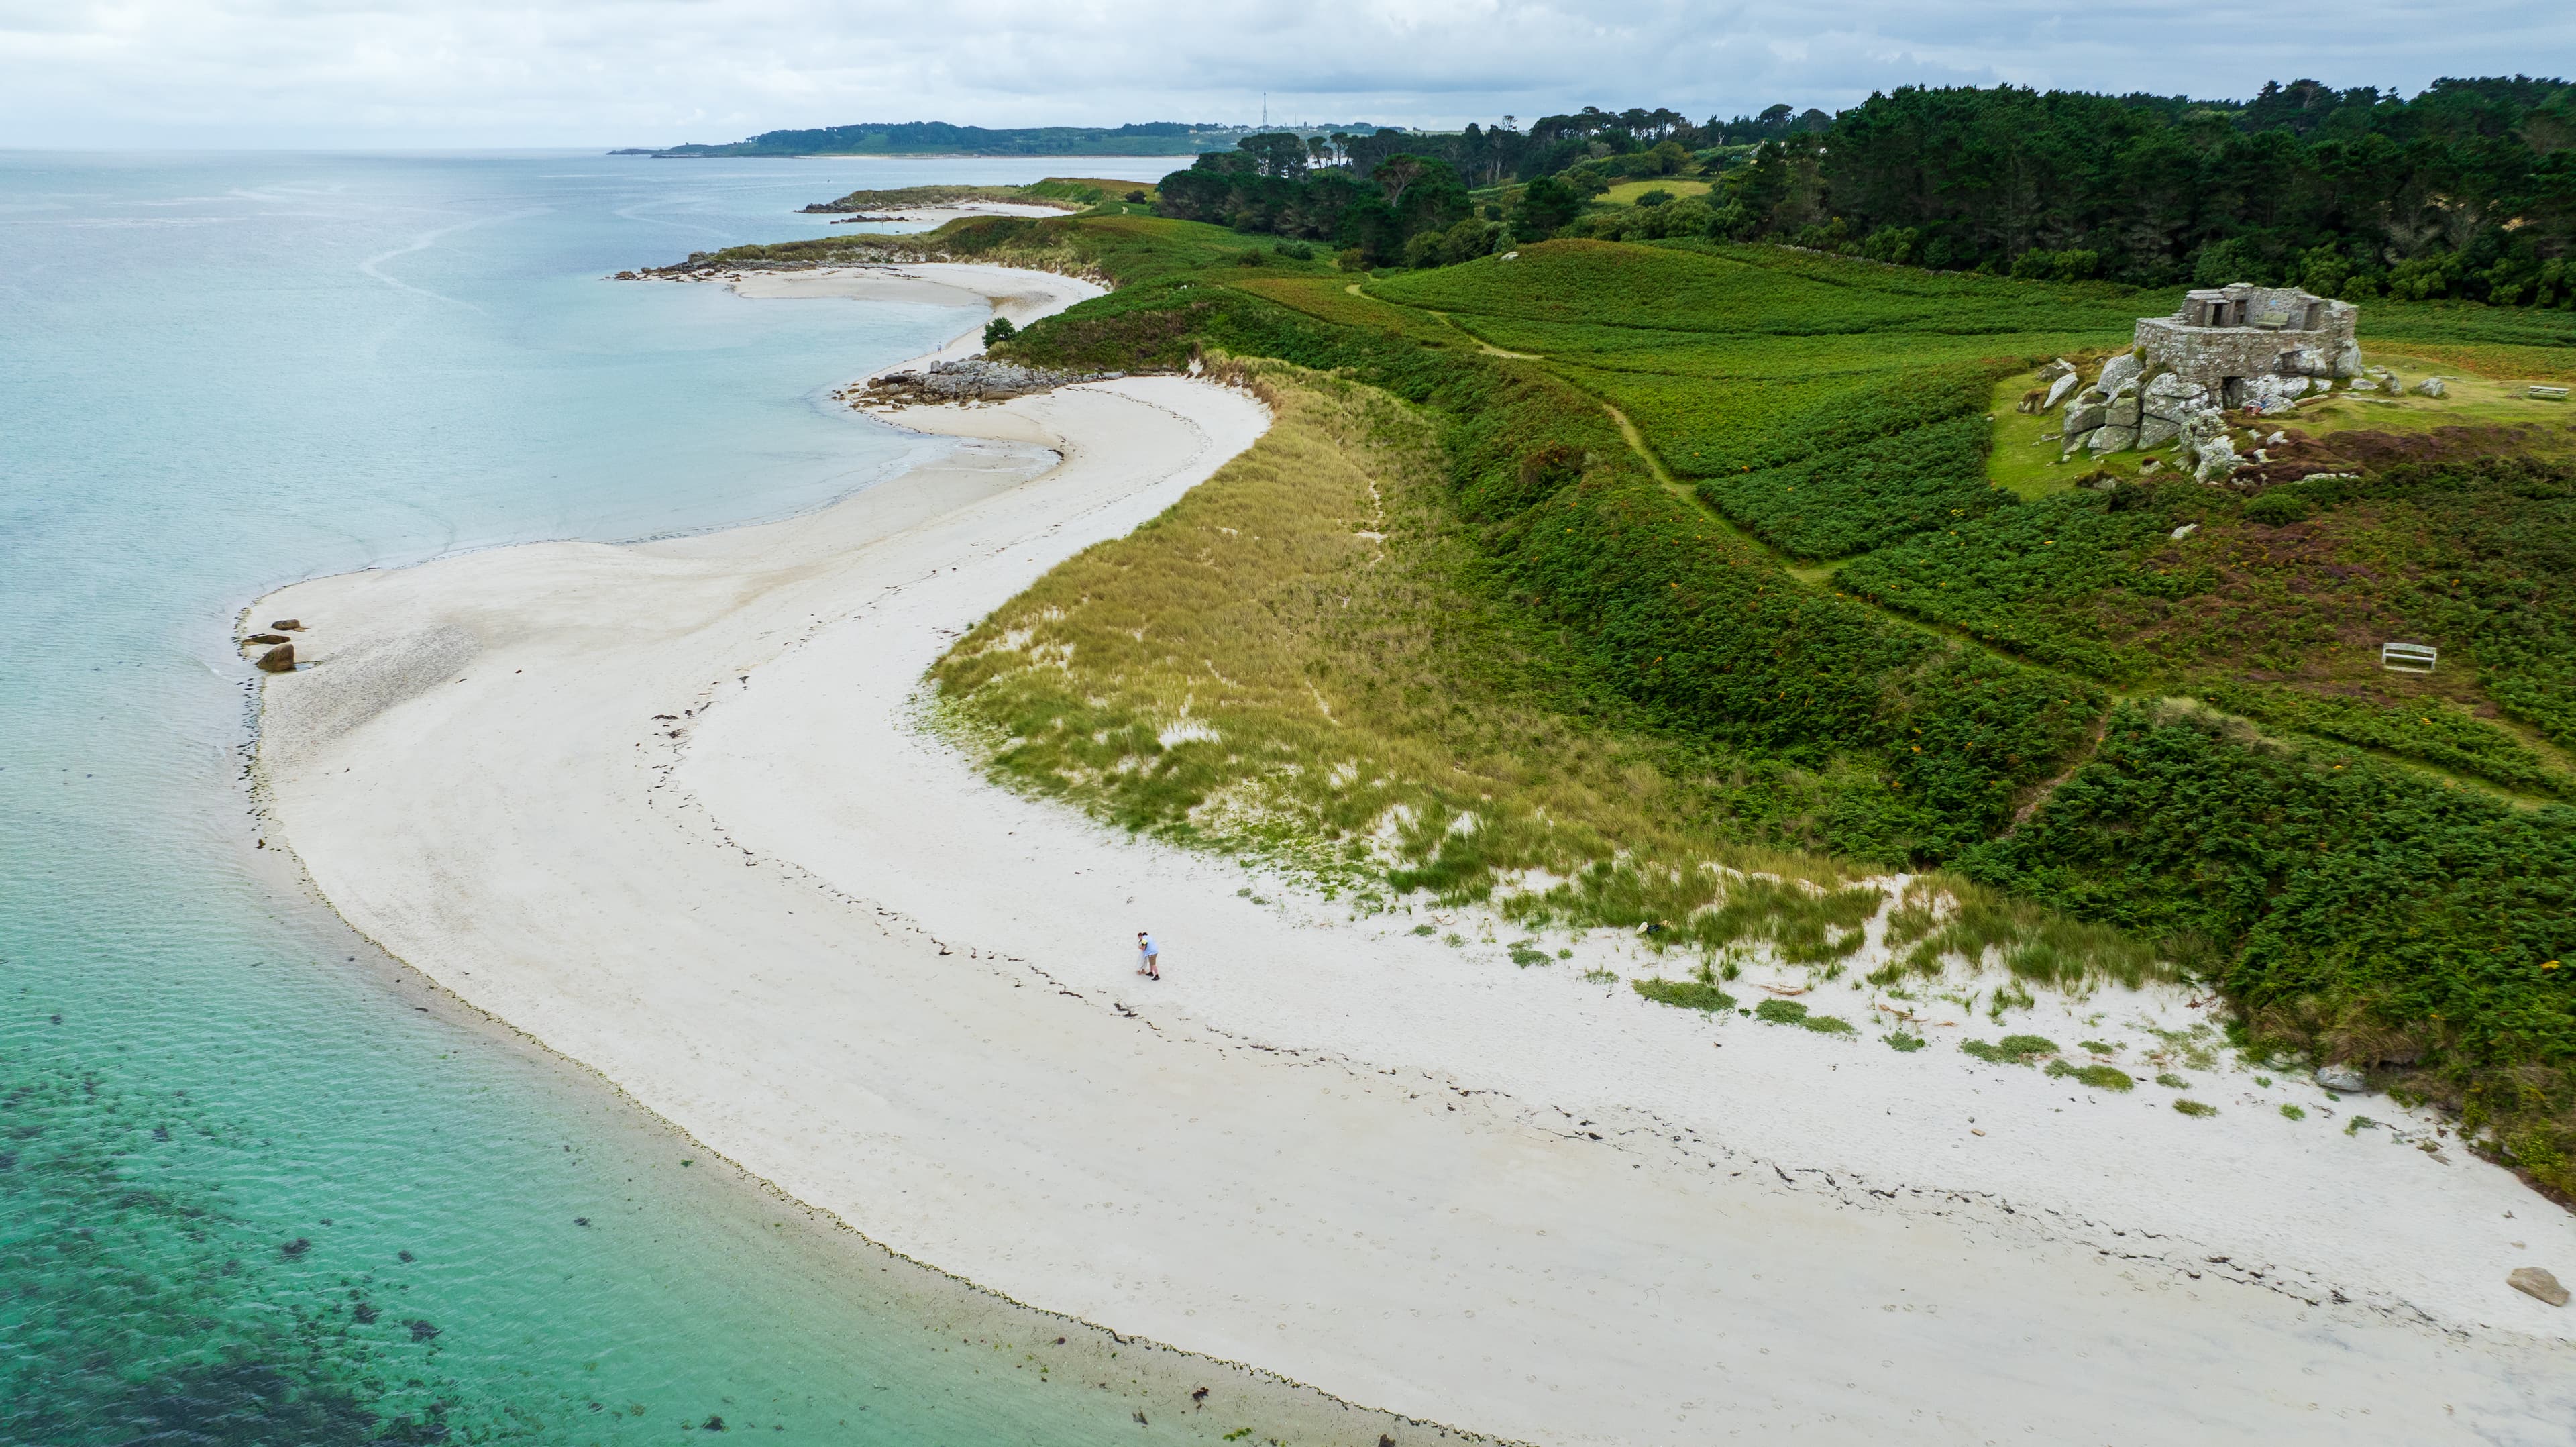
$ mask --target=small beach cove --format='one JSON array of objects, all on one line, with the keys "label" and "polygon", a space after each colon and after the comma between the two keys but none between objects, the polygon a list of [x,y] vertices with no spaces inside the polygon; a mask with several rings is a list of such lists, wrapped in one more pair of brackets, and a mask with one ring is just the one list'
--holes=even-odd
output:
[{"label": "small beach cove", "polygon": [[[2069,1432],[2094,1422],[2318,1440],[2401,1420],[2416,1434],[2538,1441],[2567,1408],[2548,1344],[2487,1306],[2498,1236],[2566,1251],[2567,1223],[2487,1167],[2417,1177],[2124,1103],[2125,1125],[2045,1077],[1992,1076],[1759,1026],[1722,1027],[1552,974],[1501,978],[1414,937],[1354,925],[1313,899],[1250,904],[1230,863],[1108,838],[1076,815],[1009,796],[920,726],[917,680],[957,634],[1083,545],[1142,525],[1261,434],[1260,403],[1203,381],[1139,378],[896,420],[965,439],[951,457],[789,522],[627,549],[550,543],[299,585],[251,609],[305,621],[316,668],[271,683],[262,766],[270,814],[337,909],[403,959],[619,1085],[717,1151],[892,1248],[1033,1305],[1276,1372],[1376,1407],[1531,1441],[1697,1441],[1724,1427],[1817,1427],[1837,1439],[1936,1423],[1963,1440],[2008,1420]],[[1078,283],[955,276],[1030,308],[1065,304]],[[1134,981],[1124,942],[1151,926],[1168,950],[1164,985]],[[890,283],[809,275],[744,280],[762,297]],[[2013,1395],[2014,1382],[2078,1378],[2084,1397]]]}]

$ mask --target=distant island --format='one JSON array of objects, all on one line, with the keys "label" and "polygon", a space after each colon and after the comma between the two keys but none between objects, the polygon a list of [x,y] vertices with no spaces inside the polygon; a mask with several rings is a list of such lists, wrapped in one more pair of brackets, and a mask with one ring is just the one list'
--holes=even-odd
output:
[{"label": "distant island", "polygon": [[852,154],[922,156],[1196,155],[1204,151],[1229,149],[1254,127],[1169,122],[1135,123],[1112,128],[1060,127],[997,129],[932,122],[862,124],[816,129],[772,131],[730,144],[685,144],[657,150],[620,150],[609,154],[645,154],[661,158],[848,155]]}]

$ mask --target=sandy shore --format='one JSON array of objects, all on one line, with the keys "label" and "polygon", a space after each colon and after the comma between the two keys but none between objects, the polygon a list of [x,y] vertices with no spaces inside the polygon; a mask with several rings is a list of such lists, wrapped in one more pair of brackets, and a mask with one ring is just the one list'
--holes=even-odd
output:
[{"label": "sandy shore", "polygon": [[[634,547],[545,543],[299,584],[253,606],[251,618],[301,616],[311,668],[267,683],[259,775],[274,829],[354,925],[445,985],[603,1073],[704,1142],[894,1248],[1033,1304],[1278,1372],[1371,1406],[1545,1443],[1859,1439],[2566,1442],[2576,1403],[2565,1316],[2503,1286],[2512,1266],[2576,1264],[2569,1219],[2489,1166],[2290,1121],[2230,1084],[2212,1121],[2011,1069],[1664,1009],[1561,969],[1521,970],[1253,882],[1229,863],[1105,837],[1079,818],[999,792],[920,728],[919,676],[958,633],[1073,551],[1146,521],[1260,435],[1266,416],[1250,397],[1178,378],[1141,378],[899,420],[962,439],[950,457],[792,521]],[[985,267],[746,278],[746,295],[866,295],[925,285],[989,290],[1018,321],[1088,293],[1083,283]],[[1165,984],[1136,980],[1127,941],[1150,925],[1170,951]],[[2059,1028],[2095,1013],[2169,1016],[2179,1001],[2096,997]],[[1645,969],[1604,941],[1597,962]]]}]

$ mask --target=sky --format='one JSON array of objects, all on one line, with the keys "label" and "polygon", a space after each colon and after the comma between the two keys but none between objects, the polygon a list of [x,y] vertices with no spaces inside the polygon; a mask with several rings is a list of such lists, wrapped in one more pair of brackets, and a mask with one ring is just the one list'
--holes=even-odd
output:
[{"label": "sky", "polygon": [[451,0],[0,0],[0,148],[618,146],[730,141],[770,129],[918,119],[998,126],[1173,120],[1252,124],[1266,92],[1272,120],[1364,121],[1441,128],[1576,109],[1668,106],[1694,117],[1753,113],[1776,101],[1831,110],[1903,84],[2001,84],[2242,98],[2270,78],[2417,90],[2439,76],[2576,72],[2576,6],[2562,0],[2377,0],[2223,9],[2170,0],[1944,5],[1882,0],[1192,0],[910,0]]}]

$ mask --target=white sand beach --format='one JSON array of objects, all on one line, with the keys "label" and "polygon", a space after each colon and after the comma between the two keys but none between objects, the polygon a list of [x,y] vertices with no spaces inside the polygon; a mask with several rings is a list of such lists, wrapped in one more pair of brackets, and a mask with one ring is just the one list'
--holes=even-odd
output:
[{"label": "white sand beach", "polygon": [[[1655,1005],[1577,969],[1653,970],[1628,941],[1596,939],[1564,966],[1527,970],[1340,909],[1221,860],[1107,834],[1075,813],[1003,792],[922,725],[922,673],[961,632],[1072,553],[1150,519],[1261,436],[1268,414],[1252,396],[1180,377],[1089,384],[999,405],[894,414],[956,450],[808,516],[634,546],[544,543],[299,583],[252,605],[247,619],[301,618],[304,669],[266,682],[257,777],[269,829],[351,924],[452,991],[610,1079],[705,1144],[894,1249],[1024,1302],[1290,1377],[1354,1401],[1501,1437],[1553,1444],[1798,1440],[2568,1443],[2576,1412],[2576,1320],[2504,1285],[2522,1264],[2576,1278],[2576,1221],[2465,1151],[2428,1152],[2314,1113],[2363,1110],[2435,1146],[2431,1117],[2216,1070],[2201,1095],[2222,1113],[2191,1120],[2151,1089],[2120,1096],[1942,1050],[1917,1053]],[[993,302],[1019,322],[1098,292],[1081,280],[979,266],[746,276],[746,305],[820,295]],[[2105,992],[2075,1007],[2044,1003],[2032,1028],[2074,1040],[2090,1015],[2187,1019],[2181,997]],[[1165,982],[1132,974],[1136,929],[1163,942]]]}]

